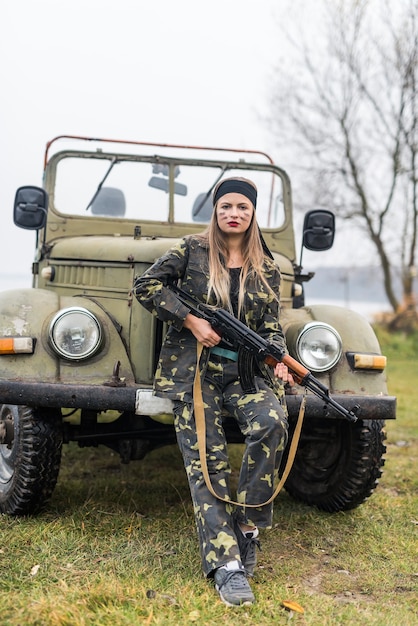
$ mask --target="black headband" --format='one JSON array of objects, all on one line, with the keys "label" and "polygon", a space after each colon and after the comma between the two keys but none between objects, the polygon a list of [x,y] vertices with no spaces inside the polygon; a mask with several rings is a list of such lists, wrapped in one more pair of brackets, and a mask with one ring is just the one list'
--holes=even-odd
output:
[{"label": "black headband", "polygon": [[255,209],[256,208],[257,196],[257,190],[250,184],[244,181],[238,180],[225,180],[220,184],[215,193],[213,199],[214,206],[218,200],[223,196],[229,193],[239,193],[247,197],[252,203]]}]

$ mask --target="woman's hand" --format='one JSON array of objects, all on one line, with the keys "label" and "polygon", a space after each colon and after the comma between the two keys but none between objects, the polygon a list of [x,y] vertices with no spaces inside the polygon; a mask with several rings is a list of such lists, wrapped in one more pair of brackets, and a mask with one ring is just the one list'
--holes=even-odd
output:
[{"label": "woman's hand", "polygon": [[274,370],[274,374],[285,383],[288,383],[292,387],[295,383],[292,375],[289,371],[287,366],[283,363],[282,362],[278,362],[275,367]]},{"label": "woman's hand", "polygon": [[186,317],[183,324],[185,328],[188,328],[199,342],[204,346],[210,348],[216,346],[220,342],[221,338],[219,335],[206,320],[197,317],[190,313]]}]

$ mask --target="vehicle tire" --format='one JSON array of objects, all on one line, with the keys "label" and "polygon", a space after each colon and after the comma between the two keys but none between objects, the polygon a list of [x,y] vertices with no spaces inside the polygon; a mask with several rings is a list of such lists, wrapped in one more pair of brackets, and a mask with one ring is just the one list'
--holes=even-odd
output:
[{"label": "vehicle tire", "polygon": [[0,408],[0,420],[9,422],[8,431],[12,428],[13,440],[10,445],[0,444],[0,512],[12,515],[23,515],[36,513],[46,504],[51,496],[57,481],[60,465],[62,445],[62,427],[61,416],[54,412],[43,409],[34,409],[30,407],[2,404]]},{"label": "vehicle tire", "polygon": [[[382,473],[386,448],[385,443],[384,420],[359,420],[354,423],[337,419],[310,419],[306,416],[294,463],[285,485],[285,489],[293,498],[328,512],[336,512],[355,508],[372,494]],[[295,423],[288,434],[292,437]]]}]

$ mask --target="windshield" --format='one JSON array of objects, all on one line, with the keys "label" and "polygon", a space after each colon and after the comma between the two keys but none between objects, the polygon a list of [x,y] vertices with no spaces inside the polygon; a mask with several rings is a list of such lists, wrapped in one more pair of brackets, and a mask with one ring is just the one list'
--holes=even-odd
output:
[{"label": "windshield", "polygon": [[65,215],[75,215],[90,218],[101,216],[146,222],[208,223],[212,212],[212,189],[220,179],[235,176],[245,177],[254,181],[258,189],[257,220],[261,228],[277,229],[283,225],[285,218],[283,202],[283,186],[281,178],[270,165],[260,166],[251,171],[240,163],[228,164],[181,160],[176,161],[162,157],[141,157],[109,155],[87,153],[74,155],[69,154],[57,161],[55,187],[51,202],[53,210]]}]

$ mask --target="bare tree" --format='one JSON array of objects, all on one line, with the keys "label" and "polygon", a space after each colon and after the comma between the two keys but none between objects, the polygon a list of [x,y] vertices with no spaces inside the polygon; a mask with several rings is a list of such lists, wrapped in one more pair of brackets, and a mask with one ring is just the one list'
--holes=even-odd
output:
[{"label": "bare tree", "polygon": [[[360,228],[372,245],[382,268],[385,293],[394,311],[398,311],[401,306],[394,287],[397,272],[402,271],[403,303],[416,308],[413,293],[417,248],[418,208],[417,180],[418,134],[418,0],[324,0],[314,5],[323,9],[313,30],[286,33],[288,48],[286,63],[281,62],[276,71],[272,94],[270,124],[282,146],[285,142],[291,147],[299,173],[303,173],[303,194],[310,204],[319,203]],[[312,4],[305,0],[305,7]]]}]

